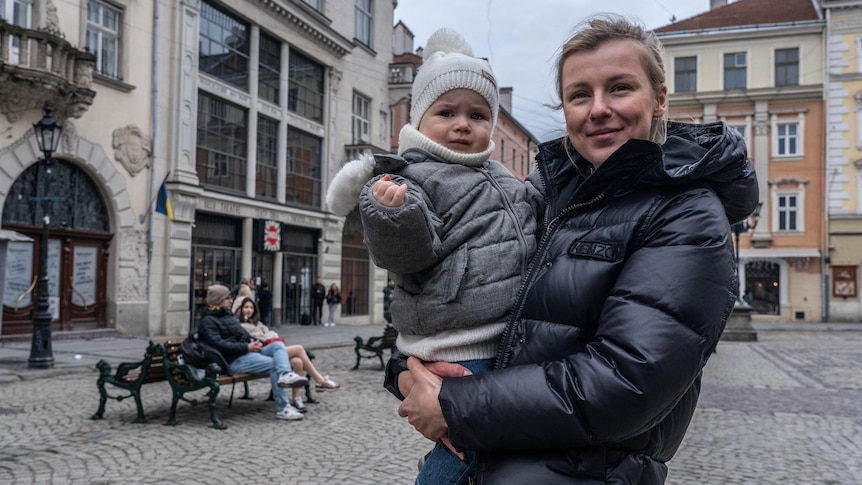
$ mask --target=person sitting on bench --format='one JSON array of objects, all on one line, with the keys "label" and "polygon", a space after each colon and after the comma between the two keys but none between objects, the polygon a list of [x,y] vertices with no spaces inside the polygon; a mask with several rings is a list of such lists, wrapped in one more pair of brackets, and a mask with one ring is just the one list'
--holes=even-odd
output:
[{"label": "person sitting on bench", "polygon": [[222,285],[213,285],[208,288],[206,300],[208,307],[198,327],[200,338],[221,352],[229,365],[231,373],[269,374],[274,398],[277,405],[276,419],[297,420],[305,417],[289,403],[284,388],[302,388],[307,384],[308,379],[294,372],[283,342],[274,342],[264,346],[262,341],[253,338],[241,325],[239,320],[231,311],[232,302],[229,289]]}]

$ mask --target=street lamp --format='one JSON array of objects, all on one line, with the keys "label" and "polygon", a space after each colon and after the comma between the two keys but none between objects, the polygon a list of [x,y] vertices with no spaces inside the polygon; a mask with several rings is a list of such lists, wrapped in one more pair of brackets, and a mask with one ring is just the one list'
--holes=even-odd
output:
[{"label": "street lamp", "polygon": [[51,332],[52,315],[50,311],[48,268],[49,227],[50,219],[48,201],[49,178],[51,173],[52,155],[57,149],[63,125],[58,124],[51,115],[52,108],[46,104],[44,108],[44,115],[41,120],[33,125],[39,149],[43,154],[42,166],[44,172],[36,181],[43,187],[41,191],[37,188],[37,193],[42,192],[33,199],[41,203],[43,220],[41,240],[41,262],[38,289],[38,300],[37,307],[33,320],[33,333],[30,356],[28,362],[28,366],[34,368],[48,368],[54,366],[54,359],[52,351]]},{"label": "street lamp", "polygon": [[[735,241],[735,258],[737,281],[741,289],[742,283],[739,279],[739,267],[740,251],[739,247],[740,235],[752,231],[756,228],[759,219],[762,202],[759,201],[752,215],[732,225],[731,229],[734,235]],[[736,305],[748,305],[742,299],[738,291]]]}]

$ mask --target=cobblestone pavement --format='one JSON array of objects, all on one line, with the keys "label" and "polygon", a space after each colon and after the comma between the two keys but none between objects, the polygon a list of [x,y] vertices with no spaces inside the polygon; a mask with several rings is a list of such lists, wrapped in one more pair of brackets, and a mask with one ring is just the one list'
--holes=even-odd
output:
[{"label": "cobblestone pavement", "polygon": [[862,483],[862,331],[808,332],[760,331],[756,343],[722,342],[705,369],[702,392],[697,411],[679,452],[670,462],[668,484],[790,484],[857,485]]},{"label": "cobblestone pavement", "polygon": [[[0,483],[115,484],[167,482],[190,484],[289,483],[306,484],[406,484],[414,481],[417,459],[432,447],[396,414],[397,401],[381,388],[382,372],[373,360],[363,360],[360,370],[349,370],[355,361],[352,347],[315,349],[315,365],[343,385],[341,391],[314,394],[320,403],[311,405],[304,421],[288,422],[274,420],[275,404],[265,401],[269,385],[261,380],[250,383],[254,401],[236,400],[228,409],[229,388],[223,388],[216,411],[229,428],[223,431],[212,429],[205,406],[178,405],[179,427],[164,426],[170,404],[169,387],[163,383],[146,385],[142,393],[148,424],[134,424],[134,403],[109,401],[103,421],[89,420],[98,403],[95,371],[89,366],[40,378],[0,381]],[[677,456],[669,463],[669,484],[862,484],[862,332],[760,332],[758,343],[722,342],[706,368],[702,396],[688,434]]]}]

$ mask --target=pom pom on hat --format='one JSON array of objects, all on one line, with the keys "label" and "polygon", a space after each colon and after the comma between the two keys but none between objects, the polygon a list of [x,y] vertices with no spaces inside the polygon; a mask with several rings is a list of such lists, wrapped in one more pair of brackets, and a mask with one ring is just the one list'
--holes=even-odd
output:
[{"label": "pom pom on hat", "polygon": [[206,303],[210,306],[218,306],[230,295],[230,290],[226,287],[222,285],[211,285],[207,290]]},{"label": "pom pom on hat", "polygon": [[499,110],[499,94],[495,78],[488,61],[473,57],[472,48],[460,34],[450,28],[442,28],[431,35],[424,50],[422,63],[414,80],[412,88],[412,105],[410,115],[410,124],[418,129],[421,118],[438,97],[451,90],[462,88],[477,92],[485,98],[489,105],[492,114],[491,125],[493,132]]}]

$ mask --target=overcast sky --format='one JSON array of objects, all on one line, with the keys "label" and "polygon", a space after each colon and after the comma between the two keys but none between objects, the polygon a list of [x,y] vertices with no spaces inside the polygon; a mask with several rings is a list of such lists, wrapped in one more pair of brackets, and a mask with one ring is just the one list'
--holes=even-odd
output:
[{"label": "overcast sky", "polygon": [[462,34],[471,45],[476,56],[488,58],[501,87],[513,87],[513,116],[541,142],[563,135],[562,116],[542,106],[555,103],[553,73],[555,56],[560,46],[568,37],[577,23],[594,13],[609,12],[618,13],[639,19],[649,28],[655,28],[668,24],[673,15],[678,21],[709,11],[710,0],[399,0],[394,15],[394,22],[403,21],[415,36],[414,48],[424,46],[429,36],[440,27],[450,27]]}]

